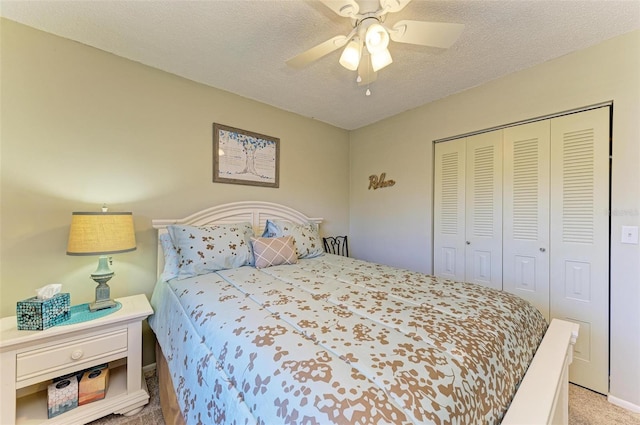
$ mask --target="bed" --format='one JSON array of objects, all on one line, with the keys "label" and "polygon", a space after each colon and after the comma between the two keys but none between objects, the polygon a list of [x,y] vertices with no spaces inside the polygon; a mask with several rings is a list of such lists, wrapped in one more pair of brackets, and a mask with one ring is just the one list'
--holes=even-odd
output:
[{"label": "bed", "polygon": [[157,359],[163,408],[167,423],[205,424],[447,424],[517,424],[568,423],[568,368],[579,329],[577,324],[554,319],[549,326],[535,308],[513,295],[471,284],[442,280],[428,275],[321,252],[318,227],[322,221],[280,204],[264,202],[240,202],[212,207],[182,219],[152,220],[159,234],[158,265],[159,277],[151,300],[155,313],[148,319],[157,339]]}]

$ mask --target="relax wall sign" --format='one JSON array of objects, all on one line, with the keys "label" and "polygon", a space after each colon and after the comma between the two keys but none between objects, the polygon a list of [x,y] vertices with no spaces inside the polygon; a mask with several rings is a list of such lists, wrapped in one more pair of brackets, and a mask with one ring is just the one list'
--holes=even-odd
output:
[{"label": "relax wall sign", "polygon": [[380,176],[374,175],[369,175],[369,185],[368,189],[370,190],[372,189],[377,190],[375,189],[389,187],[396,185],[394,180],[385,180],[387,174],[383,172]]}]

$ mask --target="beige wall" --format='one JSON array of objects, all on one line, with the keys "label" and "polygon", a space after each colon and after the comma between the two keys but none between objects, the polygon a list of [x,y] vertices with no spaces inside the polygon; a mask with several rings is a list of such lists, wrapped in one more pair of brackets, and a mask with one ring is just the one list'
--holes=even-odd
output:
[{"label": "beige wall", "polygon": [[[450,97],[423,106],[351,133],[350,249],[354,255],[366,259],[428,272],[432,272],[432,208],[433,140],[612,100],[614,104],[611,240],[611,379],[610,394],[640,409],[640,246],[620,243],[622,225],[640,226],[640,30],[590,48],[505,77]],[[397,183],[391,188],[368,190],[368,175],[384,172]]]},{"label": "beige wall", "polygon": [[[312,216],[325,218],[324,233],[345,234],[348,229],[348,132],[334,127],[165,73],[113,55],[5,20],[0,20],[1,74],[1,168],[0,311],[2,316],[14,315],[17,301],[34,295],[34,289],[53,282],[60,282],[71,295],[73,305],[91,301],[95,285],[88,275],[97,267],[97,258],[66,256],[65,250],[72,211],[98,211],[102,203],[107,203],[113,211],[133,211],[138,246],[135,252],[114,256],[113,270],[117,273],[110,283],[114,297],[138,293],[151,294],[155,281],[156,257],[156,236],[151,226],[151,218],[180,218],[208,206],[239,200],[261,200],[283,203]],[[220,123],[280,138],[280,189],[212,183],[212,122]],[[147,329],[145,340],[145,364],[152,362],[151,337]]]}]

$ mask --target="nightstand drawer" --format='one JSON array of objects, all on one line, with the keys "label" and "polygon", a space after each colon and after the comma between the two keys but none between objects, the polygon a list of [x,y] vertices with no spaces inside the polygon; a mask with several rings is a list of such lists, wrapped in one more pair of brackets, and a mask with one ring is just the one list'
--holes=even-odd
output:
[{"label": "nightstand drawer", "polygon": [[83,363],[110,354],[127,351],[127,329],[120,329],[92,337],[77,339],[63,344],[55,343],[33,350],[17,354],[16,362],[16,380],[19,381],[67,367],[76,363]]}]

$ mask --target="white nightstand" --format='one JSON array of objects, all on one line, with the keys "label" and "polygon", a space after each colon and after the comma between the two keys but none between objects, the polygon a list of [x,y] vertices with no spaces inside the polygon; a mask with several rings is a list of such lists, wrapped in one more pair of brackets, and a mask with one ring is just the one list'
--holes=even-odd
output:
[{"label": "white nightstand", "polygon": [[[41,331],[18,331],[15,316],[0,319],[0,424],[83,424],[112,413],[133,414],[139,412],[149,399],[142,373],[142,321],[154,312],[144,294],[117,299],[123,306],[118,311],[98,319],[65,326],[57,326]],[[110,366],[109,386],[105,398],[76,408],[51,419],[47,419],[47,385],[51,379],[108,362]]]}]

